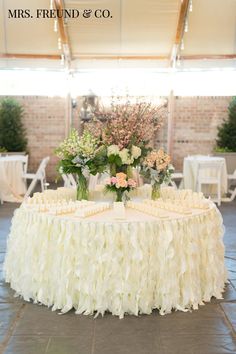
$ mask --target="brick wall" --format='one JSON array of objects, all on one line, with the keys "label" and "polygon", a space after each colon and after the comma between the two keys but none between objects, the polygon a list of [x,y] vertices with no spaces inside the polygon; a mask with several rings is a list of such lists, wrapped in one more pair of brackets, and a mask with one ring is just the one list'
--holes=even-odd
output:
[{"label": "brick wall", "polygon": [[48,180],[51,181],[55,180],[56,176],[55,167],[58,159],[55,157],[54,150],[65,136],[65,99],[61,97],[26,96],[15,96],[14,98],[24,107],[24,117],[23,122],[26,129],[28,141],[29,161],[29,172],[36,172],[40,162],[45,156],[50,156],[50,161],[46,171]]},{"label": "brick wall", "polygon": [[217,128],[229,114],[227,110],[231,97],[200,97],[175,97],[174,102],[174,114],[173,118],[174,122],[173,127],[173,136],[172,157],[174,166],[178,170],[182,170],[183,164],[183,158],[188,155],[195,154],[211,154],[214,148],[217,135]]},{"label": "brick wall", "polygon": [[[212,153],[217,133],[217,126],[222,123],[227,116],[227,107],[232,97],[175,97],[174,102],[172,160],[174,165],[177,170],[182,170],[183,158],[189,154],[208,154]],[[65,135],[65,99],[61,97],[21,96],[16,96],[15,98],[23,105],[25,114],[23,121],[27,130],[28,144],[28,148],[30,156],[29,163],[29,171],[36,171],[41,159],[46,156],[50,156],[51,160],[47,168],[47,176],[49,181],[53,181],[57,175],[55,170],[57,159],[54,154],[54,150],[63,139]],[[158,134],[156,140],[156,146],[162,146],[166,149],[167,137],[167,126],[166,121]],[[80,129],[79,118],[79,108],[81,105],[81,99],[77,98],[78,105],[73,111],[73,126]]]}]

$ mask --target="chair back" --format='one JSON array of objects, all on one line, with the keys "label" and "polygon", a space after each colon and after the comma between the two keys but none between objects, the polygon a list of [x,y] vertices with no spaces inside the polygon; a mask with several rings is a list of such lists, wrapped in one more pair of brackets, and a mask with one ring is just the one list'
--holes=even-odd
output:
[{"label": "chair back", "polygon": [[76,181],[75,180],[72,174],[63,174],[61,175],[64,182],[64,187],[67,188],[73,188],[77,187]]},{"label": "chair back", "polygon": [[97,183],[98,185],[98,179],[99,175],[98,172],[95,176],[90,174],[89,177],[88,189],[91,190],[95,190]]},{"label": "chair back", "polygon": [[199,161],[197,165],[197,183],[200,181],[207,184],[208,183],[221,183],[221,176],[222,172],[223,160],[215,161],[209,161],[205,160],[207,161]]},{"label": "chair back", "polygon": [[41,177],[45,178],[46,174],[46,167],[50,159],[50,157],[45,157],[41,162],[36,173],[36,177]]},{"label": "chair back", "polygon": [[28,188],[24,197],[24,199],[25,199],[30,196],[31,192],[32,192],[36,185],[38,180],[44,180],[46,176],[46,174],[45,170],[48,163],[50,159],[50,157],[45,157],[41,162],[36,173],[35,174],[33,179]]}]

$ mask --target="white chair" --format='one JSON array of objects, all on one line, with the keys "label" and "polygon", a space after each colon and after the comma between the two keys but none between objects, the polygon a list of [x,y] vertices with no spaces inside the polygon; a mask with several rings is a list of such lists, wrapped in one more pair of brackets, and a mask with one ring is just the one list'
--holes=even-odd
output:
[{"label": "white chair", "polygon": [[171,176],[171,180],[169,184],[175,188],[176,190],[177,188],[176,180],[178,180],[181,184],[181,182],[183,178],[183,173],[179,172],[175,172],[177,173],[173,173]]},{"label": "white chair", "polygon": [[228,174],[228,179],[229,183],[228,184],[229,188],[228,193],[231,194],[229,198],[223,198],[222,201],[226,202],[230,202],[234,200],[236,197],[236,184],[234,188],[235,189],[230,189],[231,187],[232,181],[235,181],[236,183],[236,170],[232,173],[234,174]]},{"label": "white chair", "polygon": [[77,184],[72,174],[63,174],[61,175],[64,182],[64,187],[67,188],[76,188],[77,186]]},{"label": "white chair", "polygon": [[24,199],[25,199],[30,196],[31,193],[35,187],[37,183],[37,181],[40,181],[41,185],[41,188],[42,192],[46,189],[47,189],[46,175],[45,170],[48,163],[50,159],[50,157],[45,157],[41,162],[36,173],[24,173],[23,176],[24,179],[32,179],[32,181],[29,186],[24,197]]},{"label": "white chair", "polygon": [[201,192],[202,188],[202,185],[216,185],[217,189],[217,196],[216,200],[219,207],[221,204],[221,178],[223,161],[202,161],[197,164],[196,184],[196,188],[197,192]]},{"label": "white chair", "polygon": [[27,174],[28,166],[28,155],[25,155],[21,157],[21,159],[23,163],[23,170],[24,174]]},{"label": "white chair", "polygon": [[97,175],[91,175],[90,173],[89,178],[88,189],[91,190],[95,190],[96,188],[97,183],[98,185],[98,181],[99,173],[95,174]]}]

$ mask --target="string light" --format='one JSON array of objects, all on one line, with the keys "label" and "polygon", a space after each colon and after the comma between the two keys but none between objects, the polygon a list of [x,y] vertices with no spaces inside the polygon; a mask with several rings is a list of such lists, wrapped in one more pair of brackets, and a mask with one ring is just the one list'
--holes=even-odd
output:
[{"label": "string light", "polygon": [[62,48],[61,42],[61,38],[58,38],[58,49],[61,50]]},{"label": "string light", "polygon": [[55,20],[54,23],[54,32],[57,32],[58,30],[57,20]]},{"label": "string light", "polygon": [[180,56],[181,55],[178,55],[176,63],[177,66],[180,66],[181,65]]},{"label": "string light", "polygon": [[193,5],[192,0],[190,0],[189,11],[192,12],[193,10]]},{"label": "string light", "polygon": [[186,19],[184,27],[184,31],[187,32],[188,32],[188,20]]},{"label": "string light", "polygon": [[64,65],[65,61],[65,57],[63,53],[61,56],[61,65]]}]

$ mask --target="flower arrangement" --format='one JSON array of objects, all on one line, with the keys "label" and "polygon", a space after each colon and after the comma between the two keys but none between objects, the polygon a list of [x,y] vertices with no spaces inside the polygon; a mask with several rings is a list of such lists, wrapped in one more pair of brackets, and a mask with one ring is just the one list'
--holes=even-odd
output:
[{"label": "flower arrangement", "polygon": [[78,183],[77,195],[77,199],[88,199],[88,195],[87,180],[88,173],[95,175],[104,171],[107,163],[106,149],[101,143],[98,138],[93,136],[88,130],[85,130],[81,137],[79,135],[77,131],[73,129],[70,134],[68,138],[64,140],[56,150],[56,155],[61,159],[58,164],[58,170],[60,174],[76,174]]},{"label": "flower arrangement", "polygon": [[118,172],[123,172],[127,174],[131,177],[131,167],[137,166],[147,154],[150,149],[148,145],[155,131],[156,131],[160,128],[165,110],[163,104],[158,106],[154,106],[150,103],[142,102],[132,104],[128,101],[125,103],[120,103],[119,100],[117,104],[112,103],[111,107],[107,109],[103,107],[95,111],[94,114],[96,118],[93,127],[94,134],[98,135],[103,143],[107,148],[107,157],[110,168],[110,172],[113,176]]},{"label": "flower arrangement", "polygon": [[153,150],[147,155],[142,164],[142,171],[145,177],[149,178],[151,180],[152,190],[152,199],[156,199],[159,197],[160,189],[160,185],[163,183],[169,183],[171,178],[171,174],[175,171],[173,167],[170,163],[171,160],[169,155],[165,153],[162,148],[158,150]]},{"label": "flower arrangement", "polygon": [[105,191],[109,191],[117,193],[116,194],[116,200],[117,202],[122,201],[126,192],[128,192],[136,187],[136,183],[132,178],[128,178],[127,174],[120,172],[110,178],[109,178],[106,180]]}]

